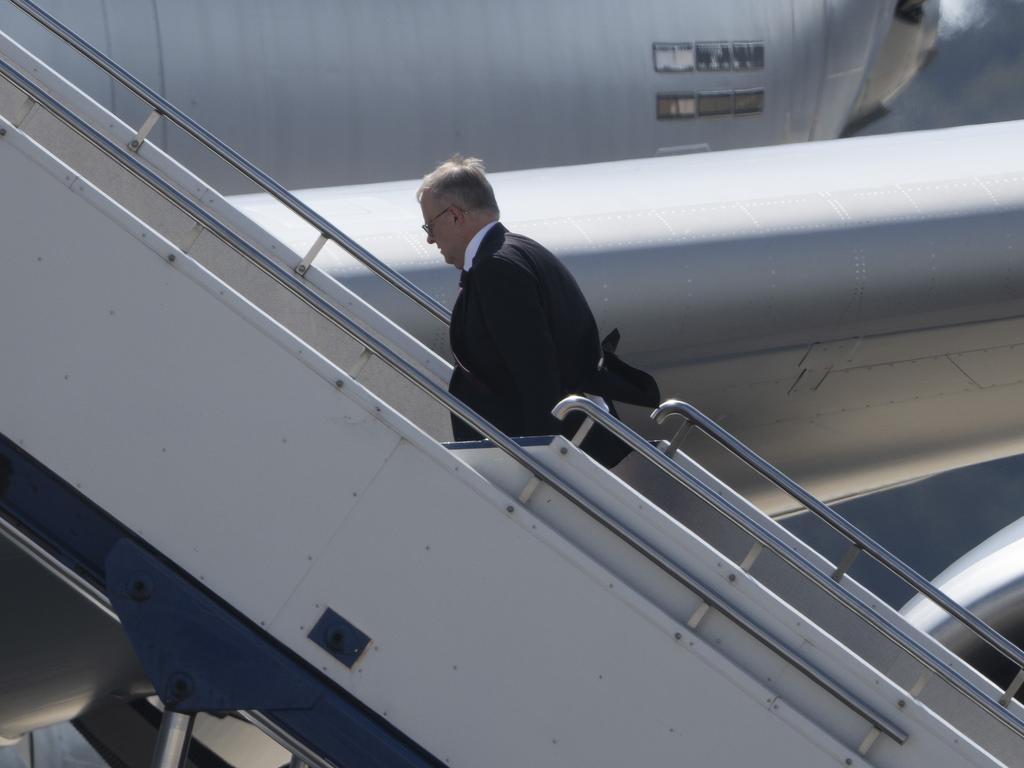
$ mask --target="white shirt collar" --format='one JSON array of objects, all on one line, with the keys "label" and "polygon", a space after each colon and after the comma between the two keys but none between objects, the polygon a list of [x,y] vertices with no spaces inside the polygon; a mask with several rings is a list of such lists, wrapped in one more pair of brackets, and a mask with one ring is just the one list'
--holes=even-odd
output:
[{"label": "white shirt collar", "polygon": [[486,235],[499,221],[496,220],[483,226],[470,241],[466,248],[463,271],[469,271],[471,268],[476,255],[483,240]]}]

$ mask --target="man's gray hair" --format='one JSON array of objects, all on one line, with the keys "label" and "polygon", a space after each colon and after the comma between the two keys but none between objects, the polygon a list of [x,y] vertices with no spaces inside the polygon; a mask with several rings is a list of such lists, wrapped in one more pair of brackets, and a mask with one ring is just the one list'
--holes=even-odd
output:
[{"label": "man's gray hair", "polygon": [[489,211],[501,215],[492,188],[486,177],[484,164],[480,159],[456,154],[425,176],[417,192],[417,200],[422,200],[423,194],[428,191],[441,202],[448,205],[455,205],[466,211]]}]

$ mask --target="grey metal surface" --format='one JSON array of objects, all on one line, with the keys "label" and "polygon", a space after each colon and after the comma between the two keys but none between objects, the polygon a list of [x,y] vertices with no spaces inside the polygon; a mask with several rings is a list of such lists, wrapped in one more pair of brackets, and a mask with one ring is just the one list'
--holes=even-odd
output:
[{"label": "grey metal surface", "polygon": [[[9,528],[0,529],[0,581],[4,586],[4,618],[0,641],[0,657],[6,661],[0,667],[0,737],[15,738],[56,721],[75,718],[90,708],[116,697],[130,698],[150,693],[152,689],[118,623],[78,591],[67,588],[67,569],[54,566],[54,559],[35,547],[24,549],[11,541]],[[90,589],[80,577],[81,589]]]},{"label": "grey metal surface", "polygon": [[300,766],[304,764],[318,768],[339,768],[334,763],[319,755],[312,752],[304,745],[295,740],[289,733],[268,717],[259,712],[253,711],[244,711],[239,714],[274,741],[288,750],[292,753],[291,766],[295,765],[297,760]]},{"label": "grey metal surface", "polygon": [[188,758],[188,751],[191,740],[195,718],[195,714],[185,714],[167,710],[163,714],[150,768],[184,768]]},{"label": "grey metal surface", "polygon": [[[327,0],[147,0],[47,0],[42,6],[292,188],[417,177],[457,150],[483,156],[495,171],[837,137],[854,114],[866,81],[898,82],[916,71],[927,48],[915,39],[887,44],[890,30],[911,25],[893,22],[894,0],[644,0],[627,4],[582,0],[505,2],[454,0],[425,4],[411,0],[338,3]],[[696,43],[700,41],[763,41],[766,45],[764,70],[655,73],[651,46],[657,42]],[[0,25],[133,125],[139,125],[148,111],[0,4]],[[730,91],[763,87],[766,101],[763,114],[671,120],[656,119],[656,94]],[[212,165],[202,150],[161,124],[153,139],[223,191],[244,191],[239,179]],[[880,54],[890,47],[907,52],[903,59]],[[938,3],[931,0],[926,7],[935,15]]]},{"label": "grey metal surface", "polygon": [[108,617],[116,622],[117,618],[104,592],[82,578],[39,544],[23,531],[0,515],[0,535],[26,555],[44,565],[49,572]]},{"label": "grey metal surface", "polygon": [[943,681],[955,688],[979,708],[1019,736],[1024,736],[1024,720],[991,697],[973,681],[949,666],[932,651],[863,600],[817,569],[811,561],[777,534],[764,522],[748,514],[718,491],[656,449],[640,435],[607,413],[586,397],[570,396],[558,403],[551,413],[562,420],[571,412],[581,412],[622,440],[637,453],[711,506],[805,577],[808,581],[876,629],[920,662]]}]

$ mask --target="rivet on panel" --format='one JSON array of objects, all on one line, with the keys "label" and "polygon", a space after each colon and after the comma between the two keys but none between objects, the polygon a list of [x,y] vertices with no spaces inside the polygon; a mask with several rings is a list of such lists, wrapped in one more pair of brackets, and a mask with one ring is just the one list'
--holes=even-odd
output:
[{"label": "rivet on panel", "polygon": [[172,253],[168,255],[168,261],[173,263],[176,259],[176,255]]}]

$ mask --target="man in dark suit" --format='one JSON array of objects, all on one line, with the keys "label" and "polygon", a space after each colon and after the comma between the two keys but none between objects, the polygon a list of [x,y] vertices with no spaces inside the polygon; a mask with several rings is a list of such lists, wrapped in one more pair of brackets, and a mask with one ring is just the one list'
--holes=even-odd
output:
[{"label": "man in dark suit", "polygon": [[[539,243],[508,231],[499,221],[500,212],[481,160],[457,155],[426,176],[418,192],[428,243],[436,244],[446,262],[461,270],[460,291],[452,312],[450,339],[456,365],[448,390],[510,436],[572,434],[582,418],[560,422],[550,414],[555,404],[569,393],[601,395],[597,384],[602,362],[602,349],[594,316],[576,282],[566,267]],[[480,439],[479,433],[453,415],[453,433],[456,440]]]}]

